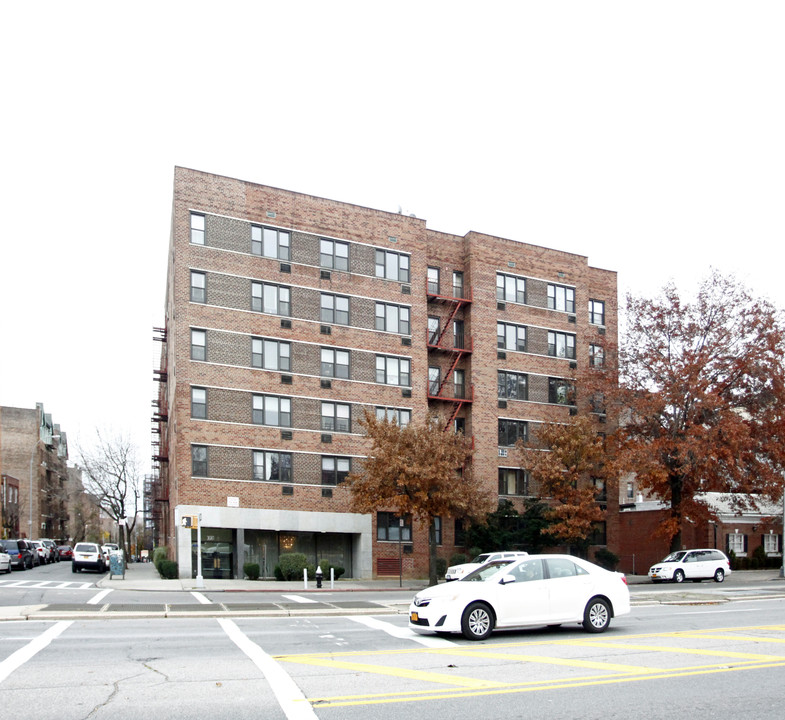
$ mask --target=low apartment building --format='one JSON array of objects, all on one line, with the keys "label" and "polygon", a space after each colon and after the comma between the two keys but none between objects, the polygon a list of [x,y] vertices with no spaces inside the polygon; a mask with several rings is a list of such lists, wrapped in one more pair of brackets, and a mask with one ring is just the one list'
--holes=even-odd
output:
[{"label": "low apartment building", "polygon": [[[166,299],[166,323],[156,338],[162,341],[159,394],[154,422],[157,474],[149,483],[158,534],[175,552],[182,577],[196,574],[196,531],[182,523],[201,517],[203,575],[236,577],[244,562],[255,561],[269,577],[281,552],[302,551],[315,563],[324,560],[345,567],[347,576],[366,577],[382,574],[427,575],[427,528],[381,508],[374,516],[352,513],[345,476],[360,465],[370,448],[359,423],[365,411],[406,423],[433,410],[441,413],[446,428],[471,436],[475,451],[472,470],[491,493],[517,502],[537,493],[510,453],[517,439],[528,437],[537,424],[563,421],[572,411],[570,390],[580,366],[601,360],[600,337],[617,337],[616,273],[589,267],[586,257],[472,231],[462,237],[428,229],[424,220],[176,167]],[[437,535],[442,558],[463,549],[461,518],[440,518]],[[614,493],[606,502],[618,507]]]}]

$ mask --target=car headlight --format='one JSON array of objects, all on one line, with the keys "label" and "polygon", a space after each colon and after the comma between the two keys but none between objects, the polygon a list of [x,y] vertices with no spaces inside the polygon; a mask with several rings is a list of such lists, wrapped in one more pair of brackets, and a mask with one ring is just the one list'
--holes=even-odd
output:
[{"label": "car headlight", "polygon": [[431,598],[422,598],[415,596],[413,603],[416,607],[425,607],[429,605]]}]

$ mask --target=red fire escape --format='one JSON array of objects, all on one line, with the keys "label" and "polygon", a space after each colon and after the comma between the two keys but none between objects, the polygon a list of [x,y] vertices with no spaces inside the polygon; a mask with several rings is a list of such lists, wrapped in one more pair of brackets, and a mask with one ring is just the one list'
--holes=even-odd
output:
[{"label": "red fire escape", "polygon": [[460,362],[472,353],[472,340],[465,338],[463,333],[456,333],[454,323],[457,315],[471,303],[471,290],[467,293],[463,286],[450,287],[451,295],[441,294],[439,285],[428,282],[427,287],[427,302],[433,306],[447,306],[448,312],[438,332],[427,331],[427,345],[429,352],[444,354],[447,358],[446,370],[440,378],[438,387],[428,379],[428,401],[452,403],[452,406],[444,430],[448,430],[463,406],[473,401],[473,384],[467,387],[450,384],[450,380]]}]

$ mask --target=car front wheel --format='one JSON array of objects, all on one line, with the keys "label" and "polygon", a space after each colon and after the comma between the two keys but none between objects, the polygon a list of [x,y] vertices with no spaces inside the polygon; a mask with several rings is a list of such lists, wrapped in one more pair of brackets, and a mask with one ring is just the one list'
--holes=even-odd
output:
[{"label": "car front wheel", "polygon": [[714,576],[714,581],[718,583],[722,583],[725,579],[725,575],[724,571],[720,568],[719,568],[715,571]]},{"label": "car front wheel", "polygon": [[482,640],[488,637],[493,629],[494,621],[492,613],[490,609],[486,604],[479,602],[473,602],[465,610],[462,617],[461,625],[463,636],[470,640]]},{"label": "car front wheel", "polygon": [[587,632],[598,633],[605,631],[610,624],[611,616],[611,612],[609,604],[603,598],[593,598],[587,605],[584,614],[583,627]]},{"label": "car front wheel", "polygon": [[676,583],[681,583],[684,581],[685,577],[684,572],[680,569],[675,571],[673,577],[673,581]]}]

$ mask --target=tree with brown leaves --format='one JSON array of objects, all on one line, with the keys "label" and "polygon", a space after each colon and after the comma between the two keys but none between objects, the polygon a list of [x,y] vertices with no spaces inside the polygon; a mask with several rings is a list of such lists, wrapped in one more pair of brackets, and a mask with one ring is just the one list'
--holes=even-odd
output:
[{"label": "tree with brown leaves", "polygon": [[488,511],[489,500],[474,479],[468,464],[472,454],[470,444],[462,434],[443,431],[444,423],[436,416],[430,415],[421,423],[410,423],[402,427],[394,421],[380,420],[367,411],[361,423],[373,445],[361,469],[348,475],[352,493],[352,506],[355,511],[365,513],[388,509],[400,517],[410,515],[429,526],[429,576],[431,585],[438,583],[436,568],[436,539],[434,517],[474,517]]},{"label": "tree with brown leaves", "polygon": [[626,302],[627,329],[618,353],[618,387],[612,382],[615,369],[608,365],[599,372],[610,376],[602,391],[609,412],[615,412],[619,418],[617,451],[621,469],[635,473],[640,489],[670,504],[670,513],[660,530],[675,550],[681,547],[680,533],[683,521],[701,522],[712,518],[712,510],[701,500],[701,492],[725,492],[738,509],[755,509],[755,495],[776,501],[781,497],[785,462],[785,375],[783,364],[785,341],[781,315],[768,301],[753,298],[737,280],[714,273],[701,284],[694,300],[684,300],[670,283],[655,300],[628,296]]},{"label": "tree with brown leaves", "polygon": [[601,437],[597,434],[596,423],[590,416],[571,416],[568,422],[545,424],[538,427],[534,447],[519,442],[516,447],[521,466],[528,471],[539,490],[539,496],[549,505],[545,515],[550,524],[541,531],[561,542],[585,549],[595,523],[604,520],[604,512],[597,502],[599,493],[608,481],[606,475],[606,457]]}]

